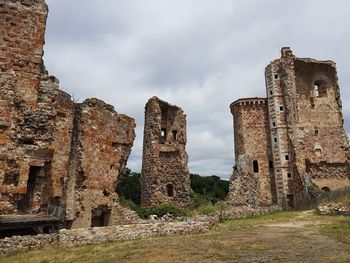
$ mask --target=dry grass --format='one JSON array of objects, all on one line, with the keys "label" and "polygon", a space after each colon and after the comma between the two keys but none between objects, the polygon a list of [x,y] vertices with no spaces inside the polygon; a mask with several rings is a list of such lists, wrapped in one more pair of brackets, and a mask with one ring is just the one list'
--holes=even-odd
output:
[{"label": "dry grass", "polygon": [[23,253],[10,257],[0,259],[0,262],[109,262],[222,262],[323,262],[347,262],[350,258],[350,217],[333,217],[316,215],[312,213],[298,212],[282,212],[271,215],[242,219],[231,220],[216,226],[210,231],[206,233],[180,236],[166,237],[84,246],[73,248],[59,248]]}]

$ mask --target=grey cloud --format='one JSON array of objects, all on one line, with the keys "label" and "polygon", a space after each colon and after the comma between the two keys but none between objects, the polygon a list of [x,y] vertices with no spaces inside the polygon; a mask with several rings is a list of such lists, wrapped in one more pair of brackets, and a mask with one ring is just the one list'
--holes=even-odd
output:
[{"label": "grey cloud", "polygon": [[227,178],[231,172],[234,158],[233,145],[232,117],[229,111],[229,103],[241,97],[265,97],[264,68],[270,61],[279,57],[279,49],[283,46],[291,46],[297,56],[321,59],[331,59],[337,62],[346,128],[350,132],[350,89],[350,66],[349,39],[347,27],[350,23],[350,19],[347,12],[350,8],[350,4],[347,0],[330,1],[322,0],[318,1],[306,0],[287,1],[269,0],[223,0],[219,1],[205,0],[150,0],[141,2],[136,0],[91,0],[87,1],[47,0],[50,9],[45,50],[45,59],[48,70],[59,78],[63,88],[81,100],[90,97],[98,97],[115,106],[118,112],[127,114],[135,118],[137,123],[137,139],[127,166],[135,170],[140,170],[142,153],[144,106],[147,100],[154,95],[182,107],[188,116],[188,148],[191,171],[207,175],[214,174]]}]

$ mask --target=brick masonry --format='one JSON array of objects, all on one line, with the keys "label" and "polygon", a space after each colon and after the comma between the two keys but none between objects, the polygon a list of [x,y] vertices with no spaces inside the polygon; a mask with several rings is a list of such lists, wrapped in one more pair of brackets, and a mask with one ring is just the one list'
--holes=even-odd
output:
[{"label": "brick masonry", "polygon": [[[296,58],[289,48],[283,48],[281,58],[270,63],[265,70],[267,98],[240,99],[231,104],[231,109],[234,119],[234,127],[236,162],[239,166],[243,165],[247,169],[235,169],[231,181],[231,199],[235,198],[238,189],[244,188],[243,182],[238,182],[238,177],[247,175],[258,178],[259,184],[252,191],[259,193],[259,202],[265,204],[276,203],[286,208],[299,206],[309,198],[309,189],[313,183],[321,189],[333,191],[350,185],[349,150],[349,142],[343,127],[342,107],[335,64],[331,61],[320,61],[308,58]],[[247,162],[242,165],[242,158]]]},{"label": "brick masonry", "polygon": [[125,166],[135,137],[135,123],[134,119],[116,112],[113,107],[97,99],[89,99],[81,103],[74,103],[69,94],[59,89],[59,82],[55,77],[48,75],[42,60],[45,29],[48,10],[44,0],[0,0],[0,83],[1,87],[0,108],[0,214],[36,214],[42,212],[50,205],[57,206],[66,209],[65,219],[69,227],[87,227],[93,225],[110,225],[120,220],[122,208],[118,204],[118,197],[115,190],[119,174]]},{"label": "brick masonry", "polygon": [[190,175],[188,169],[188,157],[185,148],[187,139],[186,134],[186,116],[181,108],[163,101],[156,97],[152,97],[147,103],[145,109],[145,124],[144,133],[143,156],[141,182],[141,202],[143,206],[156,205],[164,203],[171,203],[182,206],[189,204],[190,200]]}]

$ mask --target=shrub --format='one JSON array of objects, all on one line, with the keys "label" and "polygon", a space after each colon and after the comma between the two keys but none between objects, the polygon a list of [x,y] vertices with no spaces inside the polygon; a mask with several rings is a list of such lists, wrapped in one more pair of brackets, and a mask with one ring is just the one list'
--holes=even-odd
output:
[{"label": "shrub", "polygon": [[210,205],[208,205],[206,206],[201,207],[199,211],[200,213],[201,214],[208,215],[213,213],[219,210],[218,209],[216,206]]}]

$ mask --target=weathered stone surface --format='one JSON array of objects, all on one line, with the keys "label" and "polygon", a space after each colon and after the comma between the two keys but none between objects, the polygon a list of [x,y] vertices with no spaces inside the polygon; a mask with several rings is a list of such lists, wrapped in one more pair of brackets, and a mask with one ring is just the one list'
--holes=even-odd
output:
[{"label": "weathered stone surface", "polygon": [[0,239],[0,256],[7,255],[30,250],[51,247],[67,247],[106,242],[111,242],[161,236],[165,236],[203,232],[208,230],[221,219],[238,218],[268,214],[281,210],[280,206],[257,207],[246,205],[235,206],[230,203],[226,203],[222,210],[209,215],[199,215],[192,219],[187,218],[183,218],[179,221],[168,215],[158,220],[145,221],[139,224],[116,226],[85,228],[67,230],[65,229],[59,231],[59,233],[33,236],[15,236],[8,238]]},{"label": "weathered stone surface", "polygon": [[319,205],[317,208],[317,212],[322,215],[350,215],[350,205],[348,205],[337,203],[328,203],[330,204]]},{"label": "weathered stone surface", "polygon": [[182,234],[191,233],[197,233],[209,230],[211,224],[204,222],[185,221],[183,222],[162,222],[142,224],[115,226],[92,228],[86,228],[70,230],[62,230],[56,234],[51,234],[32,236],[16,236],[0,240],[0,256],[13,254],[18,252],[25,251],[47,247],[68,247],[88,244],[136,239],[141,238]]},{"label": "weathered stone surface", "polygon": [[170,104],[153,96],[147,103],[145,109],[145,124],[144,133],[143,156],[141,182],[141,202],[143,206],[156,205],[164,203],[171,203],[182,206],[189,204],[190,200],[190,177],[187,164],[188,158],[185,148],[187,139],[186,134],[186,117],[181,108]]},{"label": "weathered stone surface", "polygon": [[312,184],[317,185],[321,189],[333,191],[350,185],[349,142],[343,127],[342,107],[335,64],[331,61],[320,61],[312,59],[295,57],[289,48],[283,48],[281,58],[270,63],[265,69],[267,99],[242,99],[231,104],[231,110],[234,115],[236,163],[242,154],[251,160],[248,169],[244,174],[252,172],[254,159],[258,165],[258,170],[261,200],[264,193],[271,191],[271,200],[286,208],[298,206],[309,200],[309,191]]},{"label": "weathered stone surface", "polygon": [[65,209],[68,226],[75,227],[85,227],[93,225],[108,225],[119,222],[121,218],[136,218],[131,212],[124,216],[119,213],[127,212],[118,205],[118,197],[115,190],[119,174],[125,166],[135,137],[135,122],[132,118],[117,113],[112,106],[97,99],[90,99],[78,104],[73,102],[70,95],[59,89],[59,83],[57,79],[46,72],[42,59],[46,21],[48,10],[44,0],[16,0],[8,1],[0,0],[0,83],[1,87],[0,106],[0,214],[34,214],[44,211],[50,205],[57,206]]},{"label": "weathered stone surface", "polygon": [[258,206],[258,205],[262,204],[261,196],[260,187],[259,177],[253,173],[249,172],[251,166],[251,162],[250,158],[243,155],[240,155],[237,162],[230,180],[229,195],[229,199],[233,201],[231,202],[234,206],[241,205],[250,204],[254,206]]}]

